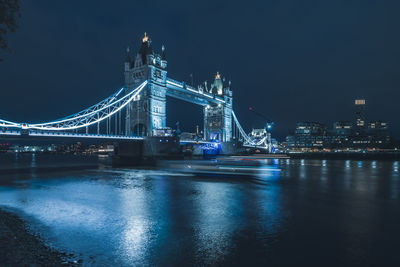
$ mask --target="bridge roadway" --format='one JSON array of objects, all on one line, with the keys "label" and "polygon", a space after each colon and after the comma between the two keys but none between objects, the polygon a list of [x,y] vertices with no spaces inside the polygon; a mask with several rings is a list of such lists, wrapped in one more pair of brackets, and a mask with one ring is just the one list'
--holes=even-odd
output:
[{"label": "bridge roadway", "polygon": [[81,133],[65,132],[54,132],[34,131],[30,130],[29,132],[24,133],[23,131],[15,130],[8,130],[6,131],[0,131],[0,138],[15,138],[15,139],[31,137],[64,138],[79,138],[112,140],[143,140],[143,137],[133,136],[114,135],[92,134]]},{"label": "bridge roadway", "polygon": [[[31,139],[54,139],[62,138],[77,139],[93,139],[97,141],[135,141],[142,140],[145,138],[138,136],[111,135],[97,134],[76,133],[70,132],[54,132],[36,131],[32,130],[25,132],[18,130],[4,130],[0,132],[0,139],[12,139],[16,140],[33,138]],[[197,144],[215,144],[215,142],[206,141],[202,140],[197,141],[193,140],[180,140],[180,144],[190,144],[188,143]]]},{"label": "bridge roadway", "polygon": [[167,92],[166,90],[167,95],[176,98],[189,102],[200,105],[204,106],[211,103],[225,103],[225,100],[220,97],[214,95],[207,92],[201,91],[197,89],[182,82],[177,81],[167,77]]}]

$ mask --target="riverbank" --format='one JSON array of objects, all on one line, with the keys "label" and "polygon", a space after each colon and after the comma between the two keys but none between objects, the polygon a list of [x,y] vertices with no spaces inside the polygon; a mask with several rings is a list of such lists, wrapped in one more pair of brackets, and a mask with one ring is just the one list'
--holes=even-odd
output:
[{"label": "riverbank", "polygon": [[400,160],[400,152],[364,152],[366,153],[360,152],[304,152],[298,153],[290,153],[286,154],[291,158],[296,159],[328,159],[349,160]]},{"label": "riverbank", "polygon": [[45,245],[43,241],[37,236],[29,232],[25,221],[18,216],[4,209],[0,209],[0,261],[2,266],[79,266],[81,261],[72,260],[73,255],[68,255],[64,253],[56,251],[53,249]]}]

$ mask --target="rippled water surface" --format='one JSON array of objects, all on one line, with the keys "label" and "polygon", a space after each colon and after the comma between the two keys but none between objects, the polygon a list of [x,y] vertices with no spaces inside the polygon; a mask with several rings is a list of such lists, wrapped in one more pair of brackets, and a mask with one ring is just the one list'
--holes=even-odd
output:
[{"label": "rippled water surface", "polygon": [[267,265],[338,266],[349,265],[400,266],[400,254],[398,250],[400,242],[400,186],[398,161],[272,160],[264,162],[270,168],[264,168],[261,175],[255,178],[204,178],[182,175],[177,172],[151,169],[111,168],[96,158],[86,158],[59,156],[31,155],[13,156],[2,154],[0,158],[0,205],[17,211],[54,247],[80,255],[86,265],[115,266],[154,265]]}]

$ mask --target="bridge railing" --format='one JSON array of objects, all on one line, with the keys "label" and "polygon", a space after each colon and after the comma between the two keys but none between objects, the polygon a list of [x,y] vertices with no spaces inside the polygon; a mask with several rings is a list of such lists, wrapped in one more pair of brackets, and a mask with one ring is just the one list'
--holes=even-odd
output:
[{"label": "bridge railing", "polygon": [[25,130],[32,129],[54,131],[62,131],[78,129],[87,127],[105,120],[118,112],[133,100],[142,90],[147,85],[147,81],[144,81],[143,83],[129,93],[122,97],[119,97],[122,91],[122,88],[110,97],[89,108],[77,113],[58,120],[48,122],[32,124],[24,123],[17,123],[4,120],[0,120],[0,127],[4,127],[17,128]]},{"label": "bridge railing", "polygon": [[190,92],[196,94],[201,97],[205,97],[209,100],[215,100],[222,103],[225,103],[225,100],[213,94],[203,91],[201,91],[193,87],[182,82],[177,81],[170,78],[167,78],[167,86],[168,84],[180,89],[180,90],[185,91],[185,90]]},{"label": "bridge railing", "polygon": [[[136,99],[143,89],[147,85],[148,81],[146,80],[136,88],[123,96],[122,97],[123,87],[115,93],[98,103],[90,107],[72,115],[59,119],[53,121],[33,124],[25,123],[19,123],[0,119],[0,127],[7,128],[17,129],[16,132],[8,130],[8,134],[24,134],[24,131],[31,131],[27,133],[31,135],[61,136],[95,136],[93,137],[108,136],[121,137],[125,135],[114,135],[110,134],[104,135],[99,135],[99,124],[103,121],[107,122],[107,132],[108,132],[111,116],[115,115],[130,103]],[[225,102],[222,98],[208,92],[197,89],[182,82],[167,78],[167,86],[175,90],[179,90],[214,102],[212,103]],[[234,112],[232,110],[233,126],[236,126],[245,145],[250,146],[267,146],[268,141],[267,138],[257,139],[250,137],[244,130]],[[88,134],[88,126],[97,124],[97,135]],[[76,130],[86,128],[86,134],[80,133],[70,133],[69,130]],[[117,132],[117,126],[114,131]],[[121,112],[119,116],[121,120]],[[114,119],[116,122],[116,115]]]}]

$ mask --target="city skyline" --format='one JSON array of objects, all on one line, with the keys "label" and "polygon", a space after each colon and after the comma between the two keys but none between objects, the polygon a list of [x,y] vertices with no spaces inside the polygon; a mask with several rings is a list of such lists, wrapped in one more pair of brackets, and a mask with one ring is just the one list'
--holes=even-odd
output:
[{"label": "city skyline", "polygon": [[400,0],[350,0],[320,1],[313,0],[222,1],[102,1],[0,0],[0,81],[1,87],[0,126],[0,261],[2,266],[348,266],[400,266],[400,257],[397,246],[400,233],[400,124],[398,100],[400,96],[400,37],[398,33]]},{"label": "city skyline", "polygon": [[[185,5],[178,7],[182,12],[174,14],[175,26],[166,28],[158,22],[165,18],[164,14],[177,9],[177,5],[156,5],[150,21],[130,20],[124,18],[125,12],[148,8],[146,3],[141,3],[142,7],[112,6],[110,10],[102,2],[94,14],[86,13],[90,6],[84,3],[81,11],[71,11],[72,6],[62,3],[32,5],[28,2],[21,2],[21,18],[17,21],[20,27],[17,32],[8,36],[9,44],[17,53],[6,56],[0,66],[4,98],[8,100],[2,105],[2,116],[14,120],[39,121],[58,118],[77,111],[105,97],[123,84],[122,71],[126,45],[136,54],[143,32],[148,32],[158,49],[164,44],[169,61],[168,72],[190,83],[192,72],[194,82],[198,84],[211,79],[218,71],[233,83],[234,106],[247,129],[263,127],[263,121],[247,110],[249,106],[253,106],[276,123],[274,134],[281,138],[288,134],[299,121],[318,121],[328,124],[341,120],[353,120],[353,100],[362,97],[368,100],[366,115],[370,120],[383,120],[389,123],[390,133],[398,138],[400,134],[398,119],[394,111],[400,82],[398,76],[400,54],[395,48],[400,41],[395,31],[393,20],[399,20],[392,12],[398,4],[393,1],[384,6],[370,3],[355,6],[350,3],[320,4],[319,13],[306,2],[290,8],[289,13],[282,14],[283,4],[258,4],[259,12],[252,7],[246,8],[238,22],[244,22],[251,17],[248,11],[257,12],[260,22],[249,29],[236,28],[237,34],[232,35],[232,29],[224,27],[223,18],[231,22],[239,11],[236,5],[216,5],[213,10],[204,5],[195,6]],[[180,120],[192,130],[201,122],[197,107],[193,106],[171,107],[171,120]],[[221,14],[221,21],[214,24],[205,20],[204,24],[189,27],[195,22],[189,19],[184,27],[175,22],[180,20],[185,12],[193,13],[193,7],[206,13]],[[384,32],[378,33],[387,40],[384,44],[370,38],[375,35],[365,32],[368,28],[376,34],[384,28]],[[343,25],[332,25],[330,20],[335,13],[343,15]],[[322,34],[322,26],[327,27],[329,39],[313,38],[316,33]],[[279,16],[287,19],[291,12],[297,16],[288,21],[292,28],[278,20]],[[266,18],[260,14],[273,6],[275,13],[269,13],[270,17]],[[57,103],[62,98],[69,104],[64,106]],[[332,51],[331,40],[335,40],[338,44]],[[187,108],[191,116],[182,115],[182,111]],[[380,58],[373,52],[380,48]],[[114,17],[115,12],[122,13],[121,17]],[[322,25],[313,25],[319,18]],[[274,18],[276,23],[265,24]],[[306,61],[307,56],[312,56],[311,62]],[[297,24],[304,26],[294,31]],[[278,32],[277,27],[287,33]],[[291,38],[296,41],[289,45]],[[371,30],[371,22],[376,26]],[[81,38],[79,45],[75,40]],[[380,20],[383,16],[388,19]]]}]

